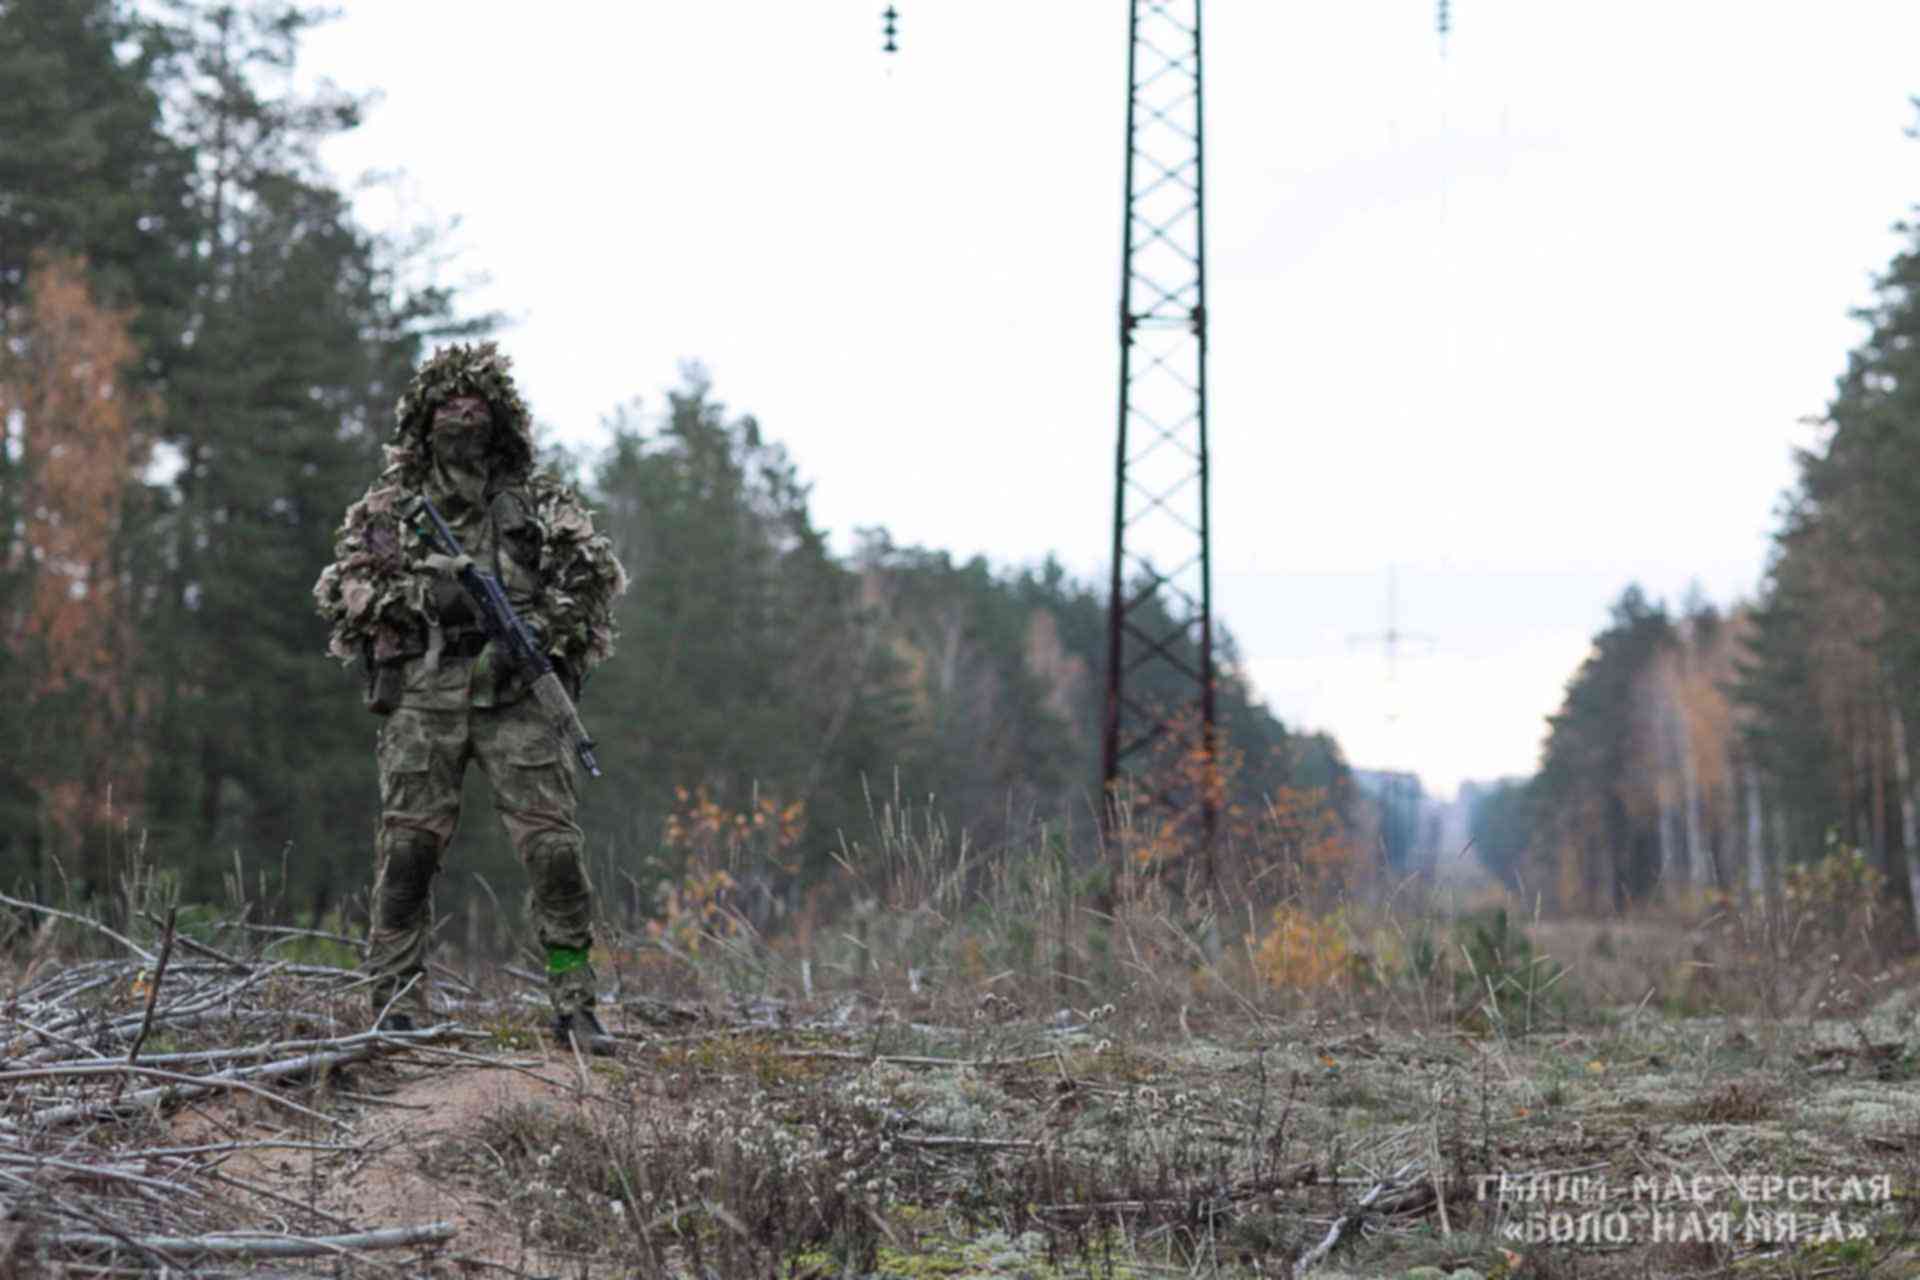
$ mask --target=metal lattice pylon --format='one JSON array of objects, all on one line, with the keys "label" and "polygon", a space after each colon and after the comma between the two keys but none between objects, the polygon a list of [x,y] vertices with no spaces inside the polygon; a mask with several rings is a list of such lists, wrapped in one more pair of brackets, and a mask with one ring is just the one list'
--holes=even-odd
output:
[{"label": "metal lattice pylon", "polygon": [[[1198,749],[1210,769],[1215,750],[1209,541],[1201,29],[1200,0],[1134,0],[1131,4],[1125,213],[1120,318],[1120,380],[1103,772],[1110,818],[1115,785],[1149,747],[1176,731],[1192,740],[1173,744],[1185,756]],[[1211,786],[1187,786],[1155,798],[1178,808],[1196,846],[1211,850],[1218,800]]]}]

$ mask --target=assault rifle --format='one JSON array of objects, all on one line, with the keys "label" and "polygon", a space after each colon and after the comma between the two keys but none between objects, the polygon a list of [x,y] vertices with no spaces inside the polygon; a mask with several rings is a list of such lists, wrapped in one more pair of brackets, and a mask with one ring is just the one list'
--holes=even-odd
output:
[{"label": "assault rifle", "polygon": [[485,631],[501,648],[516,667],[533,675],[531,690],[559,736],[569,741],[591,778],[602,776],[594,751],[594,743],[581,722],[575,705],[561,684],[553,664],[510,603],[499,579],[474,567],[462,549],[457,538],[427,496],[421,495],[409,512],[420,534],[458,564],[457,577],[478,611]]}]

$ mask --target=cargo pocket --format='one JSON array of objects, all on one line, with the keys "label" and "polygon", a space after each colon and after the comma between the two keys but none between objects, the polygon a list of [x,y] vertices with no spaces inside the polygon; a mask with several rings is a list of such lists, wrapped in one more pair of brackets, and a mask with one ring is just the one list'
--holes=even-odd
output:
[{"label": "cargo pocket", "polygon": [[499,766],[493,771],[497,805],[513,833],[516,846],[524,849],[526,840],[539,832],[574,832],[575,795],[569,757],[563,753],[555,735],[544,726],[528,722],[499,745]]},{"label": "cargo pocket", "polygon": [[505,745],[504,757],[508,764],[515,767],[532,769],[560,764],[563,758],[557,735],[549,729],[516,736]]},{"label": "cargo pocket", "polygon": [[423,718],[418,714],[403,709],[389,716],[382,725],[377,746],[383,808],[390,814],[409,805],[424,791],[432,756],[432,746]]}]

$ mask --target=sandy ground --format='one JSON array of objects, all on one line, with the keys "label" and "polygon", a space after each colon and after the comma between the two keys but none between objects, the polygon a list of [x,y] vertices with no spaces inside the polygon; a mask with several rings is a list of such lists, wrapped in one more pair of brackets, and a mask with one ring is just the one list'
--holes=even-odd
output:
[{"label": "sandy ground", "polygon": [[[458,1230],[446,1251],[456,1274],[501,1267],[513,1272],[551,1273],[559,1263],[526,1246],[498,1204],[460,1176],[443,1173],[448,1144],[467,1152],[488,1116],[517,1103],[573,1108],[585,1105],[580,1073],[572,1061],[523,1054],[503,1060],[520,1066],[434,1061],[422,1057],[360,1065],[332,1083],[336,1092],[323,1109],[345,1121],[350,1131],[311,1137],[358,1146],[358,1155],[346,1156],[265,1147],[234,1152],[220,1167],[230,1177],[340,1218],[358,1231],[447,1221]],[[171,1119],[175,1140],[183,1144],[306,1136],[285,1134],[276,1116],[244,1102],[184,1108]],[[586,1086],[590,1091],[601,1083],[589,1075]]]}]

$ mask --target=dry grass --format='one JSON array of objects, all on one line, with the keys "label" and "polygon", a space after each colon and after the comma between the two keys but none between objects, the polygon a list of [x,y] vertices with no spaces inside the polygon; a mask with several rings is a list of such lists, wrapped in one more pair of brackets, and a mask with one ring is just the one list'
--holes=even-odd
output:
[{"label": "dry grass", "polygon": [[[1280,1276],[1313,1257],[1313,1276],[1897,1276],[1920,1270],[1920,1064],[1911,1027],[1914,982],[1828,904],[1802,905],[1803,920],[1714,907],[1612,922],[1536,922],[1516,903],[1460,911],[1421,885],[1350,887],[1325,899],[1261,897],[1257,848],[1208,885],[1139,872],[1102,884],[1105,862],[1052,830],[987,858],[921,816],[887,807],[870,838],[844,848],[841,908],[756,929],[724,899],[702,904],[697,928],[603,936],[609,1019],[630,1041],[615,1062],[579,1063],[543,1043],[538,1002],[499,969],[455,1011],[492,1037],[463,1060],[410,1050],[290,1094],[352,1127],[340,1150],[251,1167],[232,1208],[254,1221],[300,1204],[366,1228],[415,1221],[428,1190],[464,1205],[463,1232],[443,1251],[397,1265],[372,1254],[285,1265],[284,1272],[702,1277]],[[66,1275],[139,1273],[137,1251],[54,1256],[27,1232],[0,1239],[22,1266],[91,1263]],[[1341,963],[1264,941],[1275,918],[1338,927]],[[152,1116],[88,1132],[96,1151],[128,1153],[157,1141]],[[74,932],[22,953],[41,981],[99,940]],[[256,1138],[281,1120],[245,1100],[202,1119]],[[96,1021],[126,1015],[132,988],[108,984],[89,997]],[[480,1071],[517,1082],[514,1090],[454,1086]]]}]

